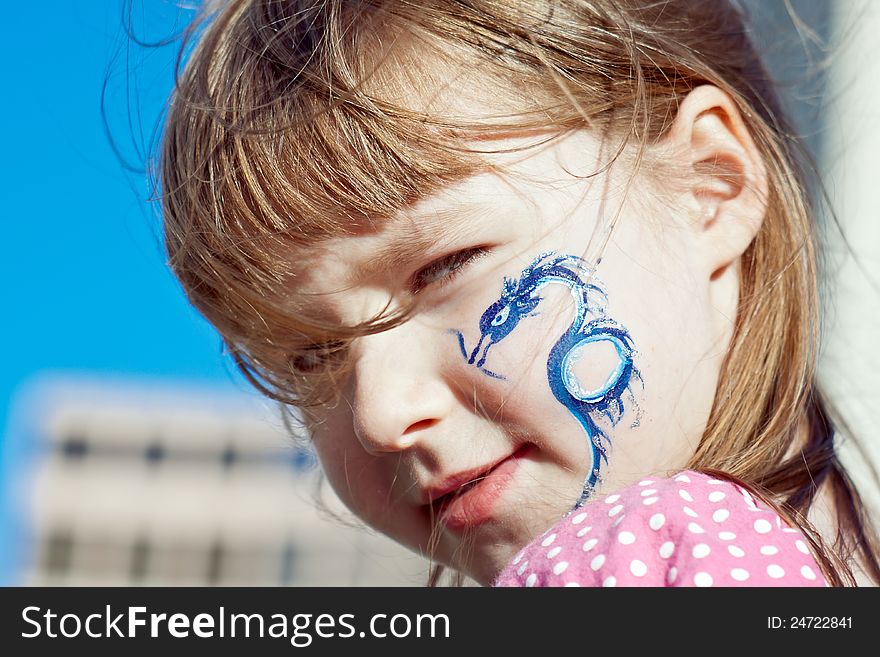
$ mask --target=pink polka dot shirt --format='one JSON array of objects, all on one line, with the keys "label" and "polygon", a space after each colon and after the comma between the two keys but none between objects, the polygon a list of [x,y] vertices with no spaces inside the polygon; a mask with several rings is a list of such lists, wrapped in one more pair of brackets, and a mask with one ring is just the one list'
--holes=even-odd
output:
[{"label": "pink polka dot shirt", "polygon": [[789,527],[777,513],[737,485],[688,470],[669,478],[649,477],[621,491],[595,499],[570,514],[519,552],[497,577],[494,586],[632,586],[677,587],[785,586],[794,587],[827,585],[800,529]]}]

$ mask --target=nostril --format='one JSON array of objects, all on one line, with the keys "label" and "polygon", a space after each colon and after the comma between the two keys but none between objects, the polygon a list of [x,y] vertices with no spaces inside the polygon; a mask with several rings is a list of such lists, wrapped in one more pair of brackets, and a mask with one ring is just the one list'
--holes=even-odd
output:
[{"label": "nostril", "polygon": [[425,419],[416,422],[410,425],[403,433],[403,436],[417,431],[424,430],[430,428],[440,421],[437,419]]}]

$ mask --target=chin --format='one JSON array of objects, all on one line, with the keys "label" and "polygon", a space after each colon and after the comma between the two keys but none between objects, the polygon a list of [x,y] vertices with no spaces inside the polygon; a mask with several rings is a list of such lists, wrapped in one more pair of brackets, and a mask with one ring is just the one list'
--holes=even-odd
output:
[{"label": "chin", "polygon": [[490,586],[501,571],[517,552],[518,548],[499,546],[493,546],[492,554],[483,556],[477,553],[472,554],[470,561],[466,563],[446,563],[449,567],[461,572],[482,586]]},{"label": "chin", "polygon": [[490,586],[504,567],[511,561],[520,550],[560,519],[561,514],[552,514],[543,522],[537,522],[534,528],[507,522],[476,528],[469,534],[463,536],[446,534],[438,547],[438,552],[434,560],[463,573],[483,586]]}]

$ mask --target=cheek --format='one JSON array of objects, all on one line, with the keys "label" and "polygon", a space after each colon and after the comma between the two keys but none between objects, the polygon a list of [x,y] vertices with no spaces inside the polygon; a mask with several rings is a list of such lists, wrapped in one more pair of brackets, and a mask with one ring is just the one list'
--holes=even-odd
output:
[{"label": "cheek", "polygon": [[[355,501],[359,499],[358,490],[363,486],[364,464],[355,447],[351,434],[351,425],[328,418],[312,430],[313,445],[323,472],[334,491],[343,503],[356,514],[361,515]],[[354,466],[361,475],[352,480],[346,478],[345,473]]]},{"label": "cheek", "polygon": [[380,460],[366,452],[354,434],[352,427],[351,413],[327,413],[321,423],[315,426],[312,431],[314,449],[328,482],[343,504],[357,516],[373,527],[380,521],[375,509],[382,508],[383,503],[388,497],[388,491],[383,488],[383,480]]},{"label": "cheek", "polygon": [[351,411],[327,412],[321,422],[313,427],[311,432],[314,449],[328,483],[342,503],[366,525],[417,551],[425,551],[431,531],[430,519],[424,512],[424,508],[406,496],[410,491],[410,478],[400,474],[401,461],[396,455],[377,456],[365,450],[353,430]]},{"label": "cheek", "polygon": [[[596,435],[607,437],[609,464],[623,472],[637,473],[684,465],[703,427],[714,393],[718,364],[706,340],[706,303],[697,280],[683,259],[651,258],[653,243],[646,245],[644,239],[627,250],[611,249],[618,257],[607,257],[593,282],[607,292],[607,303],[590,296],[586,316],[578,317],[576,300],[584,297],[556,279],[535,290],[541,300],[534,315],[521,317],[515,328],[481,353],[480,317],[498,297],[484,298],[483,303],[465,301],[454,318],[456,331],[447,344],[451,372],[465,384],[459,388],[473,391],[474,407],[479,400],[484,417],[546,448],[552,459],[574,470],[600,457],[589,453]],[[481,371],[468,356],[475,353],[485,356]]]},{"label": "cheek", "polygon": [[639,404],[643,412],[638,428],[630,430],[628,424],[620,428],[614,454],[617,465],[630,473],[629,479],[640,477],[648,472],[684,467],[699,442],[712,407],[718,376],[726,347],[714,340],[708,314],[711,310],[705,290],[685,259],[666,254],[665,258],[653,257],[650,250],[635,251],[633,246],[625,259],[607,258],[603,275],[609,291],[609,312],[630,331],[636,351],[634,360],[641,373],[644,386],[639,392]]},{"label": "cheek", "polygon": [[[483,407],[483,413],[495,423],[537,445],[543,449],[546,457],[562,465],[569,471],[579,473],[579,481],[583,481],[583,473],[592,459],[584,428],[577,416],[577,410],[557,384],[556,394],[550,382],[563,376],[558,356],[562,347],[558,347],[577,319],[575,300],[570,290],[563,284],[548,284],[539,290],[541,300],[535,315],[522,318],[516,328],[488,351],[484,367],[504,380],[497,379],[468,364],[460,353],[455,359],[457,376],[464,377]],[[614,377],[621,360],[613,344],[606,340],[597,340],[578,349],[579,357],[571,362],[571,376],[576,377],[582,390],[598,390]],[[470,325],[461,331],[468,351],[479,339],[478,320],[484,308],[474,309]]]},{"label": "cheek", "polygon": [[[548,285],[539,292],[542,300],[535,314],[521,319],[518,325],[501,341],[491,346],[485,364],[486,368],[504,378],[501,384],[518,403],[532,404],[558,403],[548,383],[548,368],[552,369],[551,352],[576,321],[575,303],[569,290],[561,285]],[[602,339],[599,334],[598,339],[580,346],[568,362],[567,370],[584,391],[598,390],[613,376],[621,359],[613,341]],[[476,320],[472,320],[469,329],[462,332],[468,348],[480,337]],[[484,380],[493,378],[484,375]]]},{"label": "cheek", "polygon": [[[456,313],[458,335],[450,334],[449,355],[458,376],[465,377],[483,404],[488,404],[487,411],[493,411],[492,416],[499,419],[499,412],[506,418],[518,416],[525,412],[544,410],[555,401],[547,382],[547,362],[551,348],[571,320],[571,310],[565,307],[565,291],[548,289],[535,315],[520,318],[514,329],[505,335],[501,340],[490,345],[488,338],[482,341],[479,323],[483,313],[497,297],[471,304]],[[481,369],[476,367],[477,362],[469,363],[469,358],[479,344],[477,360],[486,356]]]}]

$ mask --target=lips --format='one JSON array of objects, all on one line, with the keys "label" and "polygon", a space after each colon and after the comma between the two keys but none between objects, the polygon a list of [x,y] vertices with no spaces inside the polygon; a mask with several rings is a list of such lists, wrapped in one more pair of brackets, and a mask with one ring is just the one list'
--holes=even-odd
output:
[{"label": "lips", "polygon": [[448,528],[459,529],[475,526],[490,519],[499,499],[519,467],[519,460],[530,451],[530,446],[525,446],[512,454],[494,463],[454,475],[444,481],[443,485],[428,490],[428,495],[435,514]]},{"label": "lips", "polygon": [[431,487],[426,490],[425,497],[426,497],[425,504],[431,504],[443,497],[454,493],[461,488],[476,483],[481,477],[492,470],[509,457],[509,455],[498,461],[450,476],[443,480],[440,484]]}]

